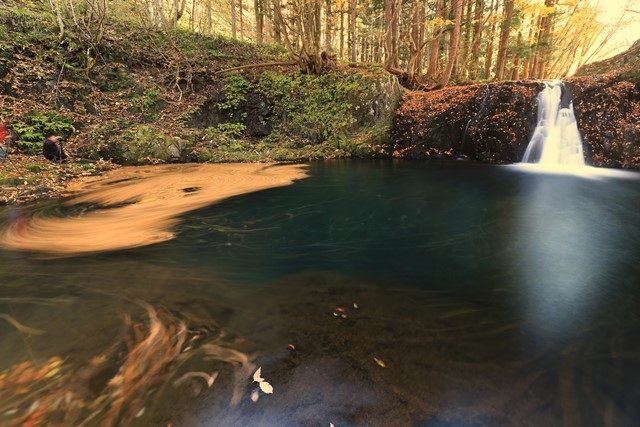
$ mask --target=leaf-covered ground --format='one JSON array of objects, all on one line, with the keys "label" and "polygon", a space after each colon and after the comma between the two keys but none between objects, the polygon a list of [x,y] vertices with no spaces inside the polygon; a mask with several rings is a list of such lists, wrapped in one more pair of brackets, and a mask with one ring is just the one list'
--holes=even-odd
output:
[{"label": "leaf-covered ground", "polygon": [[0,165],[0,205],[30,202],[37,199],[61,197],[66,194],[67,184],[76,177],[96,175],[118,166],[110,162],[101,161],[93,162],[81,162],[55,163],[47,161],[40,156],[12,155]]}]

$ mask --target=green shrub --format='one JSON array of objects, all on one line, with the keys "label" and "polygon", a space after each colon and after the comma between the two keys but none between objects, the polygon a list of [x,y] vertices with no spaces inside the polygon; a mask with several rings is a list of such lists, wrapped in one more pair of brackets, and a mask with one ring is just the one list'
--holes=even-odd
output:
[{"label": "green shrub", "polygon": [[142,114],[144,119],[147,121],[151,121],[155,119],[157,115],[157,110],[159,109],[160,93],[159,88],[152,88],[141,93],[139,92],[134,95],[132,99],[132,103],[133,111]]},{"label": "green shrub", "polygon": [[331,137],[340,137],[348,133],[355,119],[353,102],[367,89],[365,79],[358,75],[328,74],[317,76],[306,75],[300,73],[280,74],[273,72],[263,72],[260,78],[259,89],[265,97],[272,100],[278,130],[283,133],[300,136],[315,144],[321,143]]},{"label": "green shrub", "polygon": [[250,87],[250,82],[238,73],[233,73],[225,76],[223,82],[225,101],[217,103],[218,109],[224,111],[234,110],[238,108],[243,101],[245,101],[247,92]]},{"label": "green shrub", "polygon": [[66,138],[74,132],[74,128],[71,120],[54,112],[49,112],[45,113],[35,110],[27,114],[24,119],[13,123],[13,128],[17,133],[19,137],[18,146],[21,150],[29,154],[36,154],[42,149],[42,145],[45,137],[48,133],[54,134]]},{"label": "green shrub", "polygon": [[145,125],[138,125],[124,132],[120,137],[108,141],[109,150],[113,159],[122,164],[141,164],[157,162],[165,162],[182,160],[188,143],[182,139],[168,136],[161,131],[151,126]]}]

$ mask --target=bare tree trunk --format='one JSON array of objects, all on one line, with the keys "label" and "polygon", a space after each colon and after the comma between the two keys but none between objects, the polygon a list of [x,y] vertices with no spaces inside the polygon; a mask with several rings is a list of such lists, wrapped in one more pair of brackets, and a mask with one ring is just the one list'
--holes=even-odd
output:
[{"label": "bare tree trunk", "polygon": [[282,9],[281,5],[280,0],[273,0],[274,18],[274,34],[278,42],[283,44],[288,51],[293,52],[293,46],[289,36],[284,17],[282,13]]},{"label": "bare tree trunk", "polygon": [[231,16],[230,14],[231,24],[231,34],[232,38],[236,39],[237,37],[236,20],[237,4],[237,0],[230,0]]},{"label": "bare tree trunk", "polygon": [[[553,13],[549,13],[542,18],[540,34],[538,41],[538,46],[539,54],[538,61],[536,65],[536,75],[539,79],[545,77],[547,63],[549,62],[551,43],[551,31],[553,24]],[[554,8],[557,3],[557,0],[545,0],[545,7],[550,8]]]},{"label": "bare tree trunk", "polygon": [[190,15],[189,23],[189,27],[191,31],[195,31],[196,13],[196,2],[192,0]]},{"label": "bare tree trunk", "polygon": [[[492,20],[488,39],[487,40],[487,46],[485,54],[484,75],[484,79],[490,79],[491,75],[491,68],[493,57],[493,52],[495,32],[495,26],[496,28],[495,20]],[[492,12],[494,15],[497,10],[498,6],[497,0],[492,0]]]},{"label": "bare tree trunk", "polygon": [[440,83],[443,87],[448,85],[451,76],[458,52],[461,28],[461,23],[463,4],[463,0],[453,0],[454,22],[454,27],[451,34],[447,66],[444,72]]},{"label": "bare tree trunk", "polygon": [[325,45],[324,49],[329,55],[332,51],[332,41],[333,23],[332,0],[326,0],[325,5]]},{"label": "bare tree trunk", "polygon": [[343,9],[340,12],[340,43],[339,54],[340,58],[344,58],[344,17],[345,13]]},{"label": "bare tree trunk", "polygon": [[477,79],[478,73],[478,67],[480,46],[480,42],[482,37],[483,25],[483,18],[484,0],[476,0],[474,12],[474,18],[473,33],[471,51],[471,56],[469,64],[469,78],[473,80]]},{"label": "bare tree trunk", "polygon": [[273,14],[273,37],[277,44],[282,45],[282,35],[281,26],[283,22],[282,17],[280,0],[272,0]]},{"label": "bare tree trunk", "polygon": [[424,16],[424,7],[420,0],[412,0],[411,21],[409,51],[409,57],[407,67],[407,73],[410,81],[414,81],[416,77],[420,74],[420,68],[422,61],[422,53],[424,38],[424,25],[425,21]]},{"label": "bare tree trunk", "polygon": [[514,0],[504,0],[504,15],[501,27],[496,69],[496,80],[503,80],[507,57],[507,52],[511,22],[513,16],[514,6]]},{"label": "bare tree trunk", "polygon": [[516,45],[516,50],[513,56],[512,65],[513,65],[511,77],[511,80],[518,80],[519,76],[520,54],[520,50],[522,42],[522,34],[520,30],[518,33]]},{"label": "bare tree trunk", "polygon": [[62,18],[62,15],[59,9],[53,0],[48,0],[49,5],[52,12],[55,15],[57,24],[59,29],[59,33],[58,35],[59,39],[62,39],[64,35],[65,29],[64,22]]},{"label": "bare tree trunk", "polygon": [[471,36],[473,31],[472,20],[472,12],[473,0],[466,0],[466,10],[464,22],[465,22],[465,27],[463,43],[462,54],[459,62],[458,77],[466,78],[468,74],[469,50],[470,52]]},{"label": "bare tree trunk", "polygon": [[[437,72],[440,53],[440,45],[442,37],[442,33],[439,27],[434,30],[432,41],[430,45],[429,66],[428,64],[427,76],[435,79],[436,72]],[[444,0],[437,0],[436,3],[435,18],[444,18]]]},{"label": "bare tree trunk", "polygon": [[385,40],[385,68],[389,70],[393,70],[398,68],[398,21],[399,13],[397,9],[397,0],[385,0],[384,17],[384,22],[386,30],[384,34]]},{"label": "bare tree trunk", "polygon": [[239,12],[239,24],[240,36],[240,40],[243,40],[244,36],[244,32],[243,17],[244,13],[243,12],[243,0],[238,0]]},{"label": "bare tree trunk", "polygon": [[255,27],[255,37],[256,43],[261,44],[263,43],[264,21],[263,4],[263,0],[254,0]]},{"label": "bare tree trunk", "polygon": [[350,62],[356,62],[357,58],[357,46],[356,33],[357,11],[357,0],[349,0],[349,15],[348,36],[349,58]]}]

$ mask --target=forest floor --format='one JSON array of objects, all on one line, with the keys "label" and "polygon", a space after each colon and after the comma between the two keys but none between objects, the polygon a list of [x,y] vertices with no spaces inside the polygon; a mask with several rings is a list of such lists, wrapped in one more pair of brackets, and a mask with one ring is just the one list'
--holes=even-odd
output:
[{"label": "forest floor", "polygon": [[44,198],[58,198],[68,195],[68,184],[76,178],[84,176],[95,176],[119,166],[109,161],[99,160],[95,162],[76,162],[72,160],[64,163],[55,163],[47,161],[41,156],[31,156],[19,154],[13,154],[0,164],[0,205],[25,203]]}]

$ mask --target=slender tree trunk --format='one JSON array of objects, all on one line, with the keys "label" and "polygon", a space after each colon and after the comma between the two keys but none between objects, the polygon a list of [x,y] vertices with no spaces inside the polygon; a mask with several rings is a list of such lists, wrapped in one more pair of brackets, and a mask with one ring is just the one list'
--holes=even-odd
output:
[{"label": "slender tree trunk", "polygon": [[413,81],[420,73],[420,68],[422,61],[422,54],[424,34],[424,7],[420,0],[412,0],[411,21],[410,38],[409,49],[410,49],[407,67],[407,73],[410,80]]},{"label": "slender tree trunk", "polygon": [[332,51],[332,43],[333,21],[332,0],[326,0],[325,5],[325,45],[324,50],[330,55]]},{"label": "slender tree trunk", "polygon": [[236,20],[237,4],[237,0],[232,0],[230,1],[231,13],[231,17],[230,15],[231,23],[231,35],[233,39],[237,38]]},{"label": "slender tree trunk", "polygon": [[207,34],[211,36],[212,30],[212,3],[211,5],[212,0],[208,0],[206,3],[207,21]]},{"label": "slender tree trunk", "polygon": [[520,30],[518,33],[515,52],[513,56],[512,64],[513,68],[512,69],[511,80],[518,80],[519,78],[520,55],[520,51],[522,42],[522,34]]},{"label": "slender tree trunk", "polygon": [[514,0],[504,0],[504,16],[501,25],[500,39],[499,41],[496,71],[496,80],[503,80],[507,58],[507,53],[511,23],[513,17],[514,5]]},{"label": "slender tree trunk", "polygon": [[261,44],[263,43],[264,21],[263,0],[254,0],[255,27],[255,37],[256,43]]},{"label": "slender tree trunk", "polygon": [[356,62],[357,58],[357,46],[356,33],[357,11],[357,0],[349,0],[349,29],[348,33],[349,59],[352,62]]},{"label": "slender tree trunk", "polygon": [[[536,68],[536,74],[538,78],[544,78],[546,73],[546,67],[549,60],[552,41],[551,38],[551,32],[553,24],[553,13],[549,13],[542,18],[540,36],[538,42],[539,56]],[[545,7],[550,8],[554,8],[558,0],[545,0]]]},{"label": "slender tree trunk", "polygon": [[459,46],[461,27],[461,23],[463,4],[463,0],[453,0],[454,22],[454,27],[451,34],[447,66],[443,74],[441,81],[441,86],[447,86],[451,77],[454,65],[455,64]]},{"label": "slender tree trunk", "polygon": [[282,20],[281,5],[280,0],[272,0],[273,14],[273,37],[277,44],[282,45],[282,36],[281,30]]},{"label": "slender tree trunk", "polygon": [[398,20],[399,14],[397,8],[397,0],[385,0],[384,18],[385,30],[384,36],[385,40],[385,68],[389,70],[393,70],[398,68]]},{"label": "slender tree trunk", "polygon": [[[484,75],[484,79],[490,79],[491,75],[491,67],[493,59],[493,52],[495,32],[496,23],[493,18],[490,28],[489,36],[487,40],[487,46],[485,54]],[[492,0],[491,7],[492,5],[492,14],[496,13],[498,6],[498,0]]]},{"label": "slender tree trunk", "polygon": [[195,31],[196,15],[196,2],[192,0],[190,15],[189,22],[189,26],[191,30],[191,31]]},{"label": "slender tree trunk", "polygon": [[473,0],[466,0],[466,11],[464,20],[465,24],[462,53],[461,60],[459,64],[458,76],[465,79],[468,75],[469,56],[471,41],[471,36],[473,32],[473,28],[472,9],[474,3]]},{"label": "slender tree trunk", "polygon": [[283,15],[280,0],[273,0],[273,6],[274,12],[273,16],[274,22],[274,34],[278,42],[284,45],[289,52],[293,52],[293,46],[291,41],[289,37],[288,31],[285,23],[285,19]]},{"label": "slender tree trunk", "polygon": [[62,18],[62,15],[58,7],[54,4],[53,0],[48,0],[49,5],[51,10],[54,14],[56,18],[56,21],[58,25],[59,33],[58,35],[59,39],[62,39],[64,35],[65,29],[64,22]]},{"label": "slender tree trunk", "polygon": [[340,12],[340,32],[339,30],[340,36],[340,41],[339,54],[340,58],[344,58],[344,17],[345,13],[343,9]]},{"label": "slender tree trunk", "polygon": [[[440,54],[440,46],[442,37],[441,28],[435,28],[430,46],[429,61],[427,72],[427,76],[431,78],[435,78],[438,67],[439,58]],[[435,18],[444,18],[444,0],[436,0]]]},{"label": "slender tree trunk", "polygon": [[480,47],[480,42],[482,37],[483,25],[483,18],[484,0],[476,0],[474,12],[474,18],[473,33],[471,51],[471,56],[469,64],[469,76],[471,80],[476,80],[478,75],[478,67]]},{"label": "slender tree trunk", "polygon": [[243,12],[243,0],[238,0],[239,14],[239,24],[240,40],[243,40],[244,36],[244,32],[243,17],[244,13]]}]

